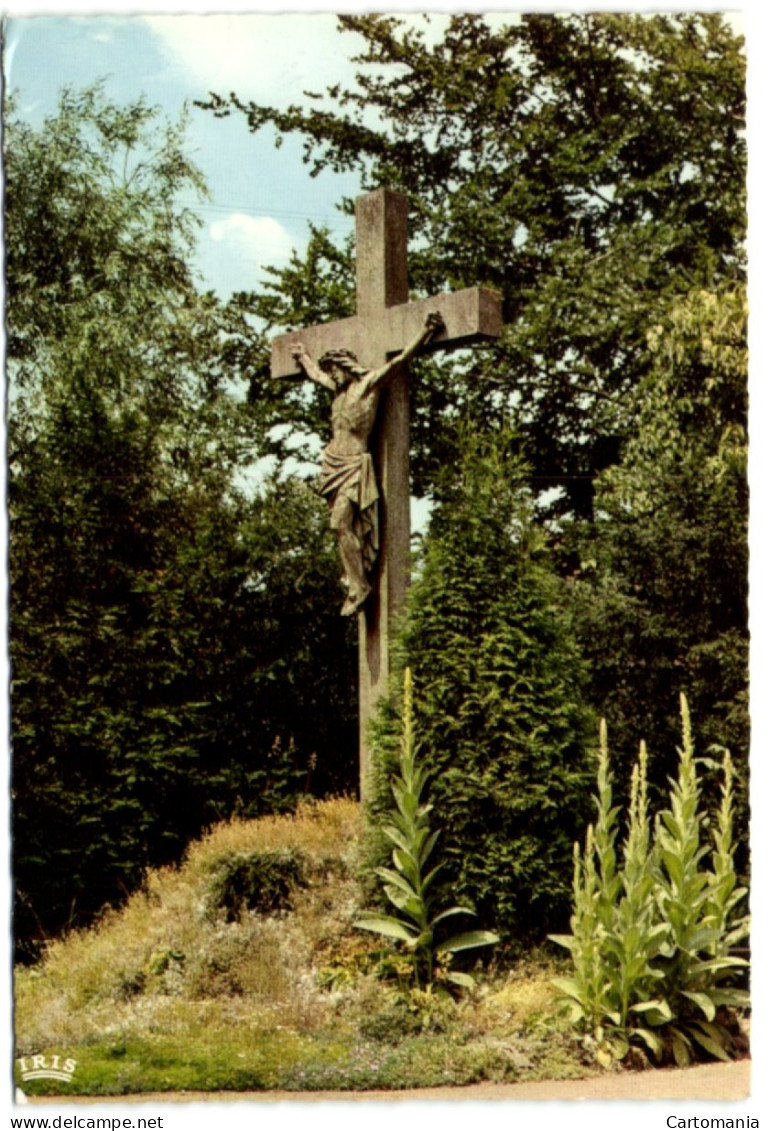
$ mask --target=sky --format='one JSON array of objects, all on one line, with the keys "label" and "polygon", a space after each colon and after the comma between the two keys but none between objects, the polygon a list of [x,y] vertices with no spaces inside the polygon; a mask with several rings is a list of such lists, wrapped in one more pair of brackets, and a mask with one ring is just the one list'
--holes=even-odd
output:
[{"label": "sky", "polygon": [[322,90],[339,76],[340,45],[334,17],[327,14],[242,15],[44,16],[9,18],[6,29],[5,69],[8,86],[18,92],[19,113],[35,126],[54,111],[63,85],[81,87],[103,77],[107,95],[122,104],[143,95],[173,122],[189,106],[188,151],[204,174],[211,196],[204,204],[188,198],[202,220],[197,265],[206,283],[225,297],[232,291],[256,286],[266,264],[285,265],[293,247],[304,248],[310,223],[329,226],[336,237],[347,235],[353,224],[335,207],[342,196],[358,192],[357,177],[327,173],[312,180],[303,168],[300,142],[290,138],[277,150],[270,129],[252,136],[242,115],[221,120],[191,104],[211,91],[286,107],[306,89]]},{"label": "sky", "polygon": [[[60,89],[66,85],[81,87],[103,78],[107,95],[123,105],[142,95],[174,122],[189,107],[188,151],[203,172],[210,194],[209,200],[186,199],[202,220],[196,265],[205,284],[225,298],[233,291],[259,286],[266,265],[284,266],[294,248],[303,252],[311,224],[328,226],[337,240],[351,233],[353,221],[337,208],[341,198],[360,192],[359,176],[326,171],[312,180],[302,161],[301,140],[290,137],[277,149],[270,127],[252,135],[241,113],[223,120],[192,105],[212,91],[284,108],[300,100],[303,91],[321,92],[355,71],[348,58],[362,41],[355,34],[338,32],[336,16],[324,12],[205,14],[122,14],[105,4],[101,15],[76,14],[77,0],[57,11],[50,3],[45,14],[25,15],[26,6],[7,16],[4,64],[7,87],[18,92],[19,113],[35,126],[55,111]],[[446,23],[446,17],[435,13],[431,19],[436,32]],[[422,16],[413,13],[406,18],[424,24]],[[497,14],[491,18],[503,23],[509,15]]]},{"label": "sky", "polygon": [[[108,96],[123,104],[142,94],[175,121],[186,103],[190,105],[189,150],[204,174],[212,196],[203,204],[190,199],[202,221],[197,266],[205,283],[225,298],[231,291],[258,286],[266,265],[285,265],[293,247],[304,250],[309,222],[328,225],[337,238],[349,234],[353,223],[335,207],[343,196],[353,196],[361,189],[356,176],[328,172],[312,180],[302,163],[301,143],[291,138],[276,150],[270,129],[251,136],[241,115],[221,121],[191,105],[211,90],[284,107],[299,99],[303,90],[321,90],[353,71],[346,57],[346,43],[355,44],[355,36],[336,32],[336,17],[297,1],[294,13],[162,16],[138,3],[130,14],[103,0],[99,15],[80,0],[48,0],[45,8],[16,4],[6,15],[4,64],[7,84],[18,91],[18,111],[34,126],[54,112],[62,85],[80,87],[104,77]],[[770,293],[770,258],[767,254],[766,181],[762,153],[767,146],[765,117],[770,101],[766,22],[755,4],[728,6],[745,9],[749,60],[752,238],[751,243],[752,355],[752,619],[770,624],[770,592],[763,567],[767,557],[762,517],[770,474],[770,444],[755,443],[769,416],[766,383],[756,378],[769,367],[767,319],[760,314]],[[755,634],[754,673],[770,664],[770,633]],[[639,1122],[626,1106],[622,1119],[626,1127],[665,1126],[664,1113]],[[353,1121],[355,1105],[343,1105],[335,1111],[334,1126]],[[183,1121],[166,1119],[165,1128],[205,1126],[189,1113]],[[755,856],[766,859],[767,845],[758,826],[753,836]],[[594,1127],[611,1126],[616,1120],[598,1119],[595,1104],[584,1114]],[[770,736],[770,726],[756,695],[755,722]],[[276,1126],[276,1104],[260,1111],[260,1123]],[[705,3],[654,5],[658,8],[716,8],[720,5]],[[368,1109],[365,1122],[384,1125],[386,1114]],[[508,1126],[513,1122],[484,1112],[485,1125]],[[629,5],[593,0],[590,10],[623,8]],[[565,1125],[580,1127],[584,1122],[574,1112],[561,1118]],[[234,1128],[242,1123],[234,1111],[227,1111],[228,1124]],[[189,0],[182,10],[192,13],[203,1]],[[356,10],[357,4],[340,0],[337,10]],[[318,1111],[312,1124],[331,1125]],[[165,13],[181,6],[167,0]],[[565,0],[557,10],[576,6]],[[244,6],[231,0],[230,10]],[[742,1114],[759,1114],[758,1106]],[[129,1107],[119,1114],[134,1115]]]},{"label": "sky", "polygon": [[[320,93],[356,70],[347,58],[364,44],[360,36],[338,32],[336,16],[325,13],[289,13],[138,15],[38,15],[7,18],[4,65],[7,87],[16,94],[19,115],[35,127],[55,111],[62,86],[81,88],[103,78],[106,95],[123,105],[143,96],[176,122],[186,106],[189,118],[187,151],[204,174],[210,196],[203,202],[191,194],[182,201],[201,217],[195,265],[204,284],[226,299],[234,291],[256,288],[265,278],[265,268],[285,266],[293,250],[303,253],[312,224],[327,226],[337,241],[352,233],[353,220],[338,208],[342,197],[354,197],[360,190],[359,176],[328,171],[312,179],[302,161],[302,141],[289,137],[276,149],[272,127],[252,135],[242,114],[223,119],[192,105],[213,91],[226,96],[233,90],[241,99],[286,108],[309,90]],[[412,500],[413,529],[424,530],[430,509],[427,500]],[[243,486],[274,464],[269,457],[247,471]],[[438,37],[448,18],[436,14],[430,34]],[[421,14],[406,17],[425,25]]]},{"label": "sky", "polygon": [[[186,106],[189,114],[188,151],[205,176],[210,195],[207,201],[185,200],[202,219],[196,265],[205,283],[222,296],[258,285],[266,265],[284,266],[293,248],[304,250],[311,225],[325,225],[338,240],[352,232],[352,220],[337,207],[342,198],[360,192],[359,176],[326,171],[312,179],[302,160],[301,140],[289,138],[277,149],[271,128],[252,135],[242,114],[222,120],[192,104],[214,92],[286,108],[308,90],[321,93],[356,69],[347,59],[362,42],[355,34],[338,32],[336,17],[328,13],[142,14],[52,14],[8,16],[4,65],[7,87],[17,93],[19,115],[35,126],[54,111],[62,86],[82,87],[103,79],[107,96],[124,105],[142,95],[176,122]],[[433,21],[438,30],[447,20],[439,14]],[[423,23],[422,16],[407,17]]]},{"label": "sky", "polygon": [[[321,93],[356,70],[348,57],[364,42],[352,33],[338,33],[336,17],[327,12],[191,14],[192,3],[183,15],[123,14],[104,3],[100,15],[78,14],[78,0],[67,5],[49,3],[42,15],[25,5],[7,14],[4,66],[7,87],[18,92],[19,113],[35,126],[55,110],[60,89],[66,85],[81,87],[103,78],[107,95],[123,105],[141,95],[176,122],[186,104],[189,110],[188,151],[203,172],[211,197],[204,203],[188,200],[202,220],[197,265],[206,284],[226,298],[232,291],[255,287],[264,276],[265,265],[285,266],[293,248],[303,252],[311,224],[327,226],[337,239],[352,232],[352,221],[337,208],[341,199],[360,192],[359,176],[326,171],[312,180],[302,161],[301,140],[289,137],[276,149],[271,128],[252,136],[241,114],[222,120],[192,105],[211,91],[284,108],[300,100],[305,90]],[[431,19],[436,36],[448,18],[434,13]],[[405,18],[424,25],[422,14],[406,14]],[[495,15],[490,18],[503,23],[509,16]]]}]

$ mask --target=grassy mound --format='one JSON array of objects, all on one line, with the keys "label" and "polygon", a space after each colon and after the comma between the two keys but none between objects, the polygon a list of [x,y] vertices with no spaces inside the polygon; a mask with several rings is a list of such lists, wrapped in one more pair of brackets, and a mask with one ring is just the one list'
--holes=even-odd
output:
[{"label": "grassy mound", "polygon": [[588,1074],[566,1022],[560,1017],[547,963],[528,962],[505,974],[498,972],[457,1004],[430,994],[409,993],[381,976],[385,965],[380,941],[351,926],[363,907],[357,868],[362,825],[358,804],[346,798],[303,805],[294,815],[223,824],[190,848],[182,867],[151,872],[145,888],[120,911],[107,914],[98,926],[51,943],[40,965],[16,971],[16,1058],[39,1056],[77,1061],[71,1083],[18,1080],[28,1093],[99,1095],[161,1090],[332,1089],[397,1088],[493,1080],[553,1078]]}]

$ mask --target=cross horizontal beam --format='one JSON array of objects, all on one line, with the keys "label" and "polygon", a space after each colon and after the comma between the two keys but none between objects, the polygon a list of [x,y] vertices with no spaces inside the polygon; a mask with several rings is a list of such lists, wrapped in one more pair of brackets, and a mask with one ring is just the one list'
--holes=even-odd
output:
[{"label": "cross horizontal beam", "polygon": [[385,308],[380,311],[376,334],[366,319],[356,316],[280,335],[272,341],[271,372],[273,377],[303,376],[290,352],[300,341],[316,359],[329,349],[347,348],[353,351],[363,365],[374,367],[382,363],[380,359],[367,357],[367,350],[372,348],[372,340],[387,343],[387,353],[393,355],[399,353],[423,328],[427,314],[434,311],[441,314],[446,328],[426,347],[428,351],[451,349],[499,337],[502,329],[501,299],[499,293],[486,288],[473,287],[454,292],[444,292],[429,298]]}]

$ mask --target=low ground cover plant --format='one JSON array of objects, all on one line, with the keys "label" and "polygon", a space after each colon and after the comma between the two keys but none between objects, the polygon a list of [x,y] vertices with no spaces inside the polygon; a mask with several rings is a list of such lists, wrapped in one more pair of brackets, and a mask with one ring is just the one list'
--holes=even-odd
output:
[{"label": "low ground cover plant", "polygon": [[[513,970],[491,969],[455,1003],[423,990],[407,994],[379,975],[385,959],[380,939],[353,926],[362,913],[363,896],[359,876],[363,824],[359,805],[348,798],[302,806],[295,814],[227,823],[193,845],[181,867],[150,872],[144,892],[136,893],[124,908],[106,915],[98,926],[51,941],[42,962],[16,971],[16,1056],[70,1057],[78,1063],[71,1083],[44,1080],[17,1083],[28,1092],[91,1095],[191,1090],[404,1088],[480,1081],[576,1077],[586,1074],[585,1056],[559,1005],[551,979],[559,967],[544,953]],[[258,876],[253,861],[302,860],[302,876],[276,908],[266,909],[254,889],[240,903],[230,898],[233,874],[244,880],[234,862],[244,861],[249,884]],[[215,892],[225,896],[219,915],[212,912]],[[275,888],[273,872],[265,871],[269,892]]]},{"label": "low ground cover plant", "polygon": [[743,1039],[736,1021],[739,1012],[749,1007],[749,993],[739,982],[747,972],[748,960],[734,950],[747,939],[749,928],[745,907],[746,889],[740,885],[734,866],[733,821],[733,770],[729,753],[723,752],[720,807],[712,820],[703,809],[687,700],[681,696],[682,740],[677,778],[670,781],[669,806],[650,820],[646,775],[647,754],[643,744],[634,768],[625,842],[618,852],[619,808],[613,804],[613,779],[609,764],[606,728],[602,725],[597,769],[596,822],[588,827],[584,848],[575,845],[571,934],[549,936],[571,953],[572,975],[554,980],[571,1005],[572,1015],[602,1066],[635,1057],[641,1049],[657,1063],[672,1060],[681,1067],[704,1057],[726,1060],[743,1050]]},{"label": "low ground cover plant", "polygon": [[[49,944],[41,962],[16,972],[16,1055],[70,1058],[78,1064],[71,1082],[16,1080],[24,1089],[38,1094],[107,1095],[161,1090],[380,1089],[586,1076],[630,1059],[642,1049],[658,1060],[733,1055],[737,1050],[733,1016],[746,1005],[745,959],[733,953],[745,938],[744,893],[732,865],[732,774],[729,757],[723,761],[721,802],[708,828],[702,807],[687,715],[679,777],[672,783],[669,805],[656,819],[650,818],[643,753],[635,774],[627,831],[622,846],[605,735],[600,752],[597,818],[575,860],[572,935],[560,938],[570,957],[530,951],[508,967],[498,955],[455,1000],[434,990],[446,971],[443,955],[433,967],[433,989],[422,972],[420,989],[413,982],[413,951],[399,955],[373,931],[358,929],[365,901],[362,873],[364,824],[359,804],[345,797],[300,806],[295,814],[226,823],[192,845],[182,866],[150,872],[144,889],[90,930],[75,931]],[[430,838],[419,775],[396,782],[402,819],[411,812],[411,874],[408,852],[378,877],[400,898],[430,900]],[[396,904],[394,920],[418,925]],[[411,880],[411,895],[386,873]],[[427,910],[428,926],[440,915],[440,904]],[[401,978],[381,977],[389,963]]]}]

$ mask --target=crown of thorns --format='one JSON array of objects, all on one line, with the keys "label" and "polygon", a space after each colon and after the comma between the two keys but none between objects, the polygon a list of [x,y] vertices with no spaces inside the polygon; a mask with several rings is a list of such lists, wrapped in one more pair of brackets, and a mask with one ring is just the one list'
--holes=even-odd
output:
[{"label": "crown of thorns", "polygon": [[319,359],[319,365],[323,367],[334,365],[338,366],[356,375],[362,374],[366,372],[366,368],[360,365],[356,356],[353,352],[346,348],[327,350]]}]

